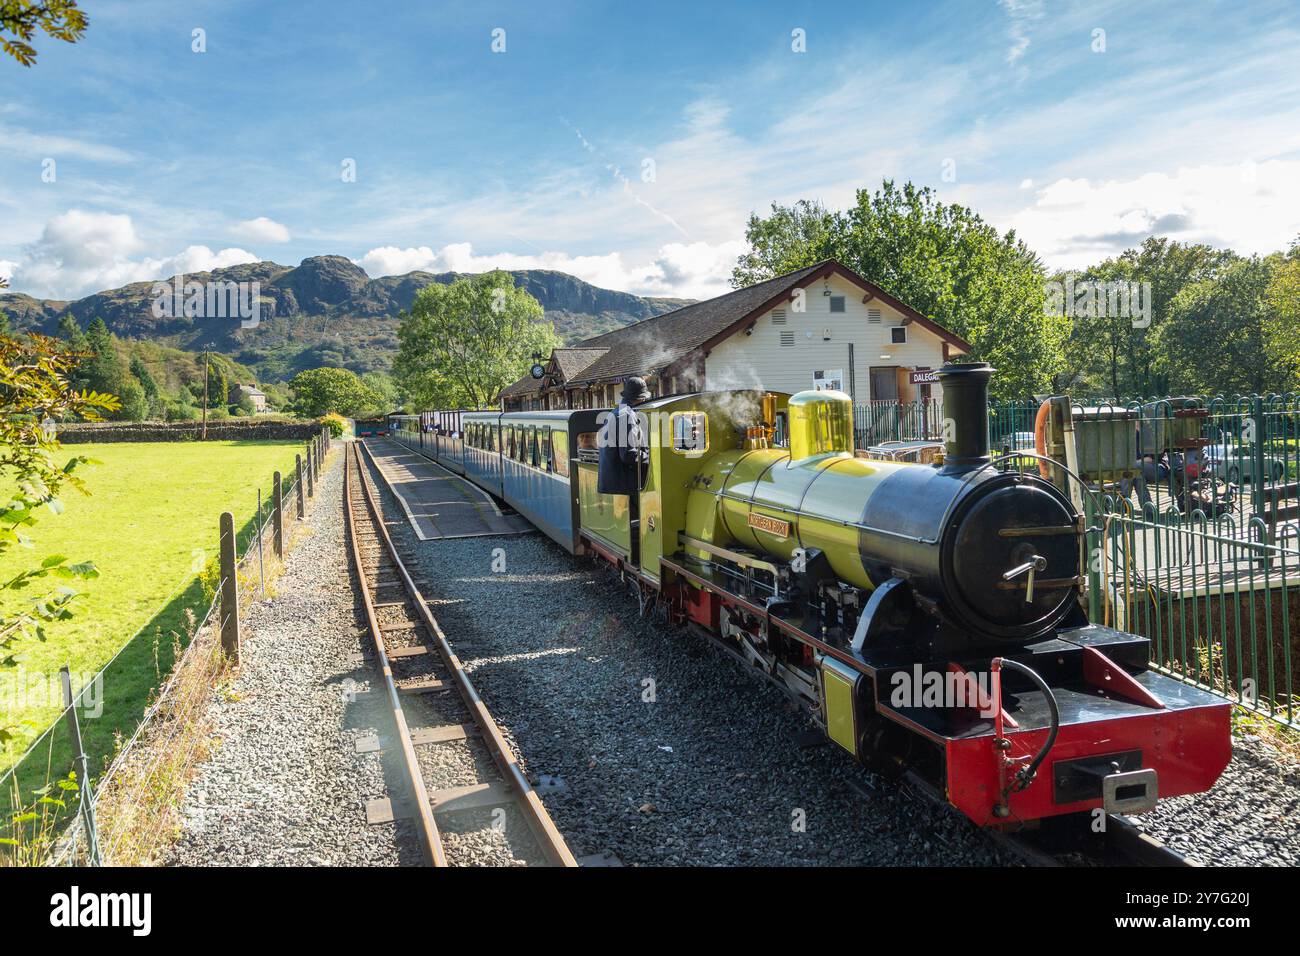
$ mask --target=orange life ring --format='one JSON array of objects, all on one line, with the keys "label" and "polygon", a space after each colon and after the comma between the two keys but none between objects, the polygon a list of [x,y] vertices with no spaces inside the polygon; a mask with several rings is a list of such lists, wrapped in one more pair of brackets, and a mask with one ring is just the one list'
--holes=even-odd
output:
[{"label": "orange life ring", "polygon": [[[1036,414],[1034,426],[1035,448],[1038,455],[1046,457],[1046,438],[1045,431],[1050,409],[1050,400],[1042,403]],[[1049,463],[1040,459],[1037,464],[1041,476],[1050,480],[1051,475]]]}]

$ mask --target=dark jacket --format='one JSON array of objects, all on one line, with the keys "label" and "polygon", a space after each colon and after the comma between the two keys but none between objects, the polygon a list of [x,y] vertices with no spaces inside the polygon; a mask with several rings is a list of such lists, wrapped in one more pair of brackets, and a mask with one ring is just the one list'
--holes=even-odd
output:
[{"label": "dark jacket", "polygon": [[599,451],[598,490],[601,494],[634,495],[639,493],[644,469],[648,461],[648,447],[640,422],[634,409],[626,404],[619,404],[611,415],[602,419],[598,439]]}]

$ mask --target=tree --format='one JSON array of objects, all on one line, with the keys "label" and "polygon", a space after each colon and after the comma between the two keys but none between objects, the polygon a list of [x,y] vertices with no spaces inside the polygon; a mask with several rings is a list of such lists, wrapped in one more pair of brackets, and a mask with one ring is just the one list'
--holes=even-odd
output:
[{"label": "tree", "polygon": [[732,286],[739,288],[755,284],[769,278],[795,271],[814,262],[829,258],[842,259],[848,257],[843,241],[848,231],[844,215],[828,211],[819,201],[800,200],[788,207],[772,204],[772,214],[767,220],[751,214],[745,236],[752,249],[740,256],[732,275]]},{"label": "tree", "polygon": [[1157,329],[1155,340],[1161,373],[1167,376],[1171,392],[1179,393],[1218,393],[1228,395],[1269,391],[1285,384],[1287,373],[1285,362],[1271,346],[1276,333],[1268,295],[1274,270],[1271,260],[1254,257],[1235,261],[1218,276],[1197,281],[1181,290],[1172,303],[1168,321]]},{"label": "tree", "polygon": [[83,35],[88,23],[86,16],[77,6],[77,0],[46,0],[40,3],[29,0],[0,0],[0,49],[16,59],[21,65],[29,67],[36,63],[37,53],[30,43],[38,29],[53,38],[74,44]]},{"label": "tree", "polygon": [[139,382],[146,398],[152,402],[158,397],[158,390],[156,382],[143,361],[138,356],[132,358],[130,365],[130,372]]},{"label": "tree", "polygon": [[486,408],[503,388],[518,379],[528,368],[535,354],[548,355],[560,342],[538,302],[524,290],[516,288],[509,273],[497,270],[450,283],[428,285],[418,293],[409,312],[402,315],[398,334],[399,348],[394,368],[400,387],[416,406],[428,407]]},{"label": "tree", "polygon": [[[73,418],[98,419],[102,413],[115,410],[118,402],[113,396],[75,391],[69,379],[79,357],[57,340],[33,333],[24,340],[0,337],[0,479],[11,495],[0,507],[0,558],[13,547],[32,547],[30,532],[43,508],[55,514],[63,511],[59,496],[65,485],[86,491],[75,471],[89,461],[85,456],[74,456],[59,466],[54,457],[59,448],[56,434],[46,428],[46,422]],[[91,562],[70,563],[64,555],[49,555],[37,565],[0,581],[0,592],[21,591],[53,581],[63,582],[26,601],[20,610],[0,610],[0,668],[14,665],[13,644],[25,636],[44,640],[46,623],[68,619],[75,594],[67,582],[94,577],[98,573]],[[10,735],[0,725],[0,743]]]},{"label": "tree", "polygon": [[349,417],[361,417],[382,412],[381,397],[368,388],[351,370],[328,367],[301,372],[289,382],[294,392],[294,409],[299,416],[313,418],[333,412]]},{"label": "tree", "polygon": [[1162,237],[1149,237],[1138,249],[1130,249],[1081,273],[1073,274],[1076,285],[1082,281],[1139,283],[1143,297],[1150,296],[1150,325],[1135,324],[1130,316],[1115,315],[1075,316],[1067,349],[1079,383],[1114,397],[1162,395],[1170,389],[1164,363],[1158,360],[1157,331],[1169,321],[1173,302],[1181,291],[1191,284],[1216,277],[1228,264],[1238,259],[1233,253],[1202,244],[1184,244]]},{"label": "tree", "polygon": [[79,381],[82,387],[93,391],[121,396],[126,385],[127,372],[117,352],[115,339],[101,318],[95,318],[89,325],[85,334],[86,348],[89,354],[80,369]]},{"label": "tree", "polygon": [[73,352],[83,352],[87,347],[85,334],[75,318],[71,313],[65,312],[61,317],[58,324],[58,336],[67,343]]},{"label": "tree", "polygon": [[833,257],[972,344],[972,358],[990,361],[999,371],[993,390],[1000,396],[1024,396],[1044,389],[1063,362],[1061,346],[1068,332],[1068,321],[1045,311],[1045,273],[1036,256],[1011,232],[1002,234],[967,207],[939,202],[933,190],[886,180],[875,193],[859,189],[855,206],[843,213],[830,212],[814,202],[800,202],[791,207],[773,206],[770,218],[751,217],[745,234],[752,250],[741,257],[733,273],[732,284],[739,287]]},{"label": "tree", "polygon": [[11,334],[11,326],[9,316],[2,310],[0,310],[0,336],[7,336]]}]

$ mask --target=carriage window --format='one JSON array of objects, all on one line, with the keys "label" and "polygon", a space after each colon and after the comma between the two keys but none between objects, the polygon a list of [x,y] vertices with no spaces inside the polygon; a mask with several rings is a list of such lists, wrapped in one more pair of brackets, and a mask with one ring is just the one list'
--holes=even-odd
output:
[{"label": "carriage window", "polygon": [[708,450],[708,438],[707,415],[701,412],[674,413],[672,420],[673,450],[680,454],[702,453]]},{"label": "carriage window", "polygon": [[528,426],[527,464],[533,467],[539,467],[539,462],[537,431],[537,426]]},{"label": "carriage window", "polygon": [[551,430],[551,426],[541,426],[538,445],[540,458],[539,467],[549,472],[554,470],[552,464],[552,453]]},{"label": "carriage window", "polygon": [[551,453],[554,472],[559,475],[567,478],[570,473],[569,466],[567,433],[554,431],[551,434]]}]

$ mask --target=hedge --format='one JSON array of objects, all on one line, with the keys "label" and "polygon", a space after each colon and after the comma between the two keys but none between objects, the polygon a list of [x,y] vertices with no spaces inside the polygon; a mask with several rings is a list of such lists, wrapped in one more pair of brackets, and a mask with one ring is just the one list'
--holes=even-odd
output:
[{"label": "hedge", "polygon": [[[112,442],[145,442],[198,441],[203,432],[202,423],[195,421],[179,422],[130,422],[78,423],[58,426],[58,438],[63,444]],[[321,423],[312,421],[272,421],[268,422],[227,420],[209,421],[207,428],[207,440],[306,440],[320,433]]]}]

